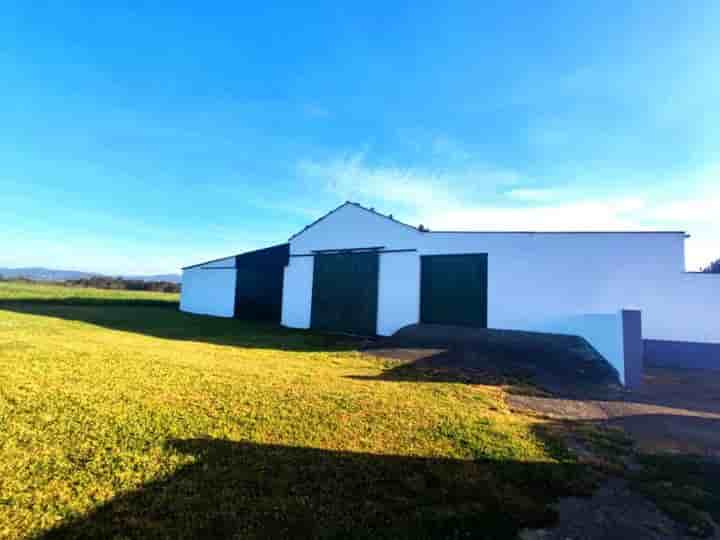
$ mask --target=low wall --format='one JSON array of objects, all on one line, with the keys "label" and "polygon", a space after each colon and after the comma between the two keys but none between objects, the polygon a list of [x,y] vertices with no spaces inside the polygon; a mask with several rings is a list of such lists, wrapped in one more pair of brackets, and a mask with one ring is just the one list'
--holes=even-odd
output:
[{"label": "low wall", "polygon": [[643,366],[642,313],[638,310],[622,310],[614,313],[598,313],[580,314],[558,317],[538,322],[525,322],[518,326],[519,329],[542,332],[574,335],[582,337],[615,368],[622,384],[630,388],[642,385]]},{"label": "low wall", "polygon": [[617,371],[621,382],[626,385],[624,353],[622,312],[614,313],[579,314],[526,323],[519,329],[531,331],[575,335],[582,337],[590,343]]},{"label": "low wall", "polygon": [[720,369],[720,343],[709,343],[674,341],[647,339],[644,343],[644,362],[647,367],[664,367],[698,369]]},{"label": "low wall", "polygon": [[642,385],[644,370],[644,346],[642,336],[642,313],[638,310],[622,310],[621,315],[622,319],[624,374],[624,385],[630,388],[636,388]]}]

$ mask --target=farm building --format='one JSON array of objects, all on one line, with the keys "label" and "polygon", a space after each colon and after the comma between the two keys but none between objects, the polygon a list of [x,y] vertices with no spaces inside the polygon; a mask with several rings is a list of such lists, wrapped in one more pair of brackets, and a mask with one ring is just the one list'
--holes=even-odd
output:
[{"label": "farm building", "polygon": [[184,268],[181,310],[195,313],[276,320],[286,327],[348,332],[366,335],[390,335],[408,324],[427,323],[576,334],[584,337],[623,374],[623,358],[627,353],[623,325],[630,310],[642,312],[642,338],[650,340],[659,359],[669,350],[663,343],[720,343],[720,280],[715,276],[685,272],[684,231],[634,232],[446,232],[419,229],[348,201],[298,232],[285,244]]}]

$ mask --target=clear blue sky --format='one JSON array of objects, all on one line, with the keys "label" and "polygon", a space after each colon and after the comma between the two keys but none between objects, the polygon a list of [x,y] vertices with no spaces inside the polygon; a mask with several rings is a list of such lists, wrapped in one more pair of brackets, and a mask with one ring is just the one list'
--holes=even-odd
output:
[{"label": "clear blue sky", "polygon": [[689,269],[720,256],[720,2],[531,2],[485,7],[482,2],[453,3],[448,7],[363,2],[353,6],[335,2],[294,7],[252,8],[242,3],[118,2],[114,9],[101,2],[44,4],[21,1],[4,5],[0,25],[0,266],[40,265],[118,273],[174,272],[182,265],[279,242],[345,199],[356,200],[405,221],[438,229],[685,229],[694,236],[687,243]]}]

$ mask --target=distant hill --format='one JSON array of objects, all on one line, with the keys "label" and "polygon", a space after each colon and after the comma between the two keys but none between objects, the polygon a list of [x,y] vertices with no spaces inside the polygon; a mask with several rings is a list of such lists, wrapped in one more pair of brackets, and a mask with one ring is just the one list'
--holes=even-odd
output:
[{"label": "distant hill", "polygon": [[4,268],[0,267],[0,276],[7,278],[25,278],[38,281],[61,281],[81,279],[87,279],[94,276],[113,277],[146,281],[163,281],[179,283],[182,277],[178,274],[140,275],[118,275],[108,276],[107,274],[67,270],[51,269],[39,267],[17,268]]},{"label": "distant hill", "polygon": [[181,279],[181,274],[158,274],[156,275],[126,275],[118,276],[124,279],[131,280],[154,281],[165,281],[175,283],[180,283]]}]

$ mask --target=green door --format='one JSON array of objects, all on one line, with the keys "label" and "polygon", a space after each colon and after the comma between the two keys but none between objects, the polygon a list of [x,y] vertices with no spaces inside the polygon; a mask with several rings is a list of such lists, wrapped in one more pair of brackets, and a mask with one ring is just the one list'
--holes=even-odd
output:
[{"label": "green door", "polygon": [[236,273],[235,306],[234,317],[249,320],[262,320],[279,322],[281,317],[283,277],[283,267],[278,265],[254,267],[249,265],[237,268]]},{"label": "green door", "polygon": [[311,328],[326,331],[349,332],[364,335],[375,335],[377,326],[378,284],[379,255],[375,252],[341,253],[315,255],[312,297]]},{"label": "green door", "polygon": [[464,254],[462,255],[437,255],[421,257],[421,323],[446,324],[487,328],[487,254]]}]

